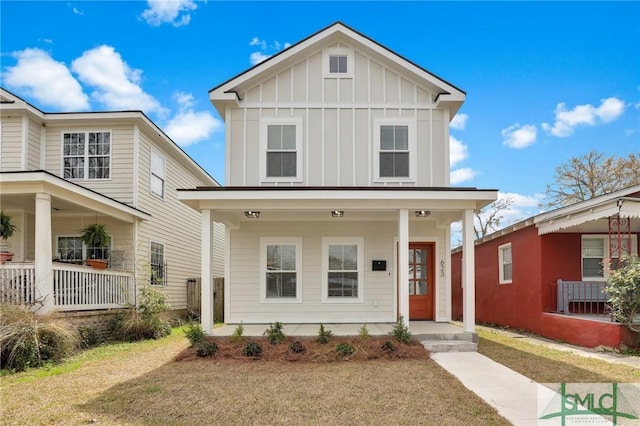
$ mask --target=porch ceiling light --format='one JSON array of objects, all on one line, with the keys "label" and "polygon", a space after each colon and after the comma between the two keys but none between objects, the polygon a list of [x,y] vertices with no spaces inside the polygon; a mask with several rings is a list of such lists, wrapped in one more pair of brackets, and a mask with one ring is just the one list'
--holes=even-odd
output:
[{"label": "porch ceiling light", "polygon": [[431,211],[425,210],[416,210],[415,213],[416,217],[423,218],[428,217],[431,213]]},{"label": "porch ceiling light", "polygon": [[344,211],[335,210],[331,212],[331,213],[333,217],[343,217],[344,215]]},{"label": "porch ceiling light", "polygon": [[260,211],[245,211],[244,213],[247,218],[255,219],[260,217]]}]

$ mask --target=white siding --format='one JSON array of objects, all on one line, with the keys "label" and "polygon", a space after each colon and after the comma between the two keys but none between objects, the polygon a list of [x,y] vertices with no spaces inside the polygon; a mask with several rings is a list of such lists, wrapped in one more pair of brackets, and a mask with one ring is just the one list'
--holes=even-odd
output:
[{"label": "white siding", "polygon": [[[264,323],[276,321],[308,323],[321,322],[395,322],[395,253],[394,249],[398,227],[396,222],[361,222],[319,221],[312,226],[304,222],[287,222],[243,223],[240,229],[231,231],[230,270],[230,312],[226,312],[226,322]],[[364,301],[360,303],[322,303],[321,284],[322,266],[322,237],[341,237],[339,236],[364,237]],[[260,237],[293,237],[302,237],[302,303],[260,303],[260,252]],[[445,233],[432,226],[422,226],[415,230],[424,241],[442,241]],[[387,271],[371,271],[372,260],[387,260]],[[436,266],[437,294],[444,293],[445,279],[440,277]],[[437,266],[444,255],[444,243],[437,246]]]},{"label": "white siding", "polygon": [[374,183],[373,155],[377,155],[373,132],[377,131],[373,123],[375,118],[412,117],[416,120],[417,151],[411,154],[417,157],[418,171],[414,181],[385,183],[388,185],[431,186],[445,186],[449,181],[448,140],[448,117],[442,111],[433,109],[432,99],[436,95],[418,84],[391,63],[379,57],[374,58],[354,49],[351,64],[354,68],[352,77],[328,78],[323,71],[323,55],[328,47],[351,48],[343,43],[335,43],[290,66],[275,70],[274,75],[238,94],[242,100],[238,108],[233,108],[226,123],[230,142],[227,152],[229,163],[229,186],[273,185],[273,182],[261,182],[259,157],[260,120],[265,117],[303,117],[303,147],[299,159],[303,165],[302,182],[283,182],[279,184],[321,186],[386,185],[382,182]]},{"label": "white siding", "polygon": [[20,171],[22,166],[22,117],[13,115],[10,117],[2,116],[0,126],[1,131],[0,140],[0,171],[6,172],[13,171]]},{"label": "white siding", "polygon": [[26,165],[27,170],[38,170],[42,169],[41,164],[41,146],[43,142],[41,141],[42,133],[42,127],[39,123],[29,120],[27,142],[27,161]]}]

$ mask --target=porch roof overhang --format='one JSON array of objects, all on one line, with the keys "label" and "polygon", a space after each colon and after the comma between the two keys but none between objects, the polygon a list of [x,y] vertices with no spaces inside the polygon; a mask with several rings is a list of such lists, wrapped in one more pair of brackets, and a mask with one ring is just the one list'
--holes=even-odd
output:
[{"label": "porch roof overhang", "polygon": [[46,171],[22,171],[18,172],[0,172],[0,197],[2,201],[3,208],[8,208],[12,206],[25,208],[26,203],[30,203],[36,193],[48,193],[52,198],[52,208],[58,211],[72,210],[77,211],[94,211],[132,224],[136,219],[147,220],[151,218],[150,214],[72,182],[61,178]]},{"label": "porch roof overhang", "polygon": [[494,201],[497,197],[497,190],[469,188],[399,187],[305,187],[201,187],[193,189],[178,189],[178,199],[196,210],[214,210],[215,220],[230,226],[237,226],[240,221],[253,220],[244,218],[244,211],[261,211],[260,220],[331,220],[330,212],[337,210],[346,212],[342,220],[394,220],[398,217],[393,213],[400,209],[415,210],[427,210],[431,212],[430,218],[437,220],[440,227],[462,219],[462,212],[469,209],[478,210]]},{"label": "porch roof overhang", "polygon": [[617,215],[628,218],[640,218],[640,198],[630,197],[618,197],[603,202],[579,206],[572,206],[536,216],[533,221],[538,229],[538,234],[542,235],[555,232],[585,224],[590,222],[608,218]]}]

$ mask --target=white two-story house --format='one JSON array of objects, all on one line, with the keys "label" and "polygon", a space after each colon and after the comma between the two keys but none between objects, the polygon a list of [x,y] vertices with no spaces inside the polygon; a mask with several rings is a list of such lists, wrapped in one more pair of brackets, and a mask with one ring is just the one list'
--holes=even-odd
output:
[{"label": "white two-story house", "polygon": [[216,254],[209,242],[213,223],[226,224],[225,275],[225,323],[377,323],[394,322],[398,319],[451,321],[450,227],[453,222],[463,220],[465,288],[465,331],[474,331],[473,213],[496,199],[497,191],[449,186],[449,123],[465,100],[465,92],[342,23],[335,23],[210,90],[210,100],[226,124],[226,186],[179,189],[179,199],[202,213],[203,328],[212,331],[211,276],[207,260]]},{"label": "white two-story house", "polygon": [[[186,186],[218,186],[216,182],[141,111],[56,113],[43,112],[6,90],[0,88],[0,208],[12,219],[18,230],[6,241],[0,241],[0,249],[14,253],[13,260],[0,265],[0,286],[2,302],[32,304],[37,312],[97,310],[120,307],[136,302],[136,290],[144,286],[153,286],[166,294],[173,310],[186,309],[186,284],[188,279],[200,277],[201,216],[178,200],[176,188]],[[110,246],[100,254],[108,259],[108,269],[98,270],[84,265],[93,249],[84,245],[80,237],[82,228],[93,223],[103,224],[111,237]],[[220,250],[208,263],[214,276],[222,276],[224,258]],[[209,244],[223,248],[224,229],[218,224]]]}]

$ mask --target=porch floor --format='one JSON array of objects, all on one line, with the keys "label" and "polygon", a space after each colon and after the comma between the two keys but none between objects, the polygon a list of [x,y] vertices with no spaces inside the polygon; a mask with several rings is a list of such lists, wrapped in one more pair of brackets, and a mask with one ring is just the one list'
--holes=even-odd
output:
[{"label": "porch floor", "polygon": [[[409,321],[409,330],[413,336],[420,338],[438,335],[466,335],[472,333],[466,333],[461,326],[451,323],[427,321]],[[317,336],[319,330],[320,324],[298,324],[288,323],[283,325],[285,335],[302,337]],[[326,329],[331,331],[336,336],[357,336],[363,324],[359,323],[348,324],[340,323],[333,324],[323,324]],[[387,335],[392,331],[395,323],[367,323],[366,326],[370,335],[375,336]],[[268,324],[243,324],[244,331],[243,335],[250,337],[258,337],[263,336],[265,331],[269,326]],[[215,336],[231,336],[239,324],[221,324],[215,326],[212,335]]]}]

